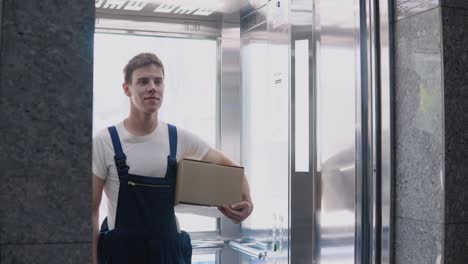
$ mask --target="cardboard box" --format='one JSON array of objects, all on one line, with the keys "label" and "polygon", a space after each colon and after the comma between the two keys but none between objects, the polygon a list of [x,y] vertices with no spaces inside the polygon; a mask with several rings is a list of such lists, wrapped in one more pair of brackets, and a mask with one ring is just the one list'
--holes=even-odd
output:
[{"label": "cardboard box", "polygon": [[179,162],[177,176],[175,204],[181,203],[208,206],[218,206],[233,204],[242,201],[242,191],[244,168],[240,167],[221,165],[196,160],[184,159]]}]

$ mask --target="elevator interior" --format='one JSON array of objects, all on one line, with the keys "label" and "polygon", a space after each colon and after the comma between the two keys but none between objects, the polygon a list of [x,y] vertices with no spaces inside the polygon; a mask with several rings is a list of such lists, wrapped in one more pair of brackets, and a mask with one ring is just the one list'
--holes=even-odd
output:
[{"label": "elevator interior", "polygon": [[[391,154],[388,27],[388,1],[285,0],[96,0],[94,107],[94,131],[124,117],[126,100],[117,97],[110,99],[122,105],[111,108],[107,102],[110,89],[118,90],[122,68],[129,57],[145,51],[153,52],[162,58],[168,71],[167,96],[163,105],[163,118],[197,133],[245,167],[250,185],[255,208],[253,214],[239,226],[222,217],[199,217],[179,211],[180,226],[191,233],[194,252],[193,263],[341,263],[390,263],[391,227]],[[116,79],[116,83],[109,84],[109,79]],[[107,73],[113,66],[116,71]]]}]

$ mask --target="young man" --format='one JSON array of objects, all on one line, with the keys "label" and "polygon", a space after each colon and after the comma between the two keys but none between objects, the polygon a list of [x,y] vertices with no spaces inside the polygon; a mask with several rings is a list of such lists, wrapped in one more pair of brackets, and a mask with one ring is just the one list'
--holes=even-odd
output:
[{"label": "young man", "polygon": [[[174,196],[176,165],[179,160],[189,157],[219,164],[237,165],[221,152],[211,147],[198,137],[187,131],[177,128],[158,119],[158,113],[164,97],[164,66],[155,54],[143,53],[132,58],[124,68],[125,81],[122,86],[124,93],[130,98],[130,112],[127,118],[118,124],[96,134],[93,145],[93,263],[129,264],[164,263],[190,263],[191,255],[190,239],[186,233],[179,230],[174,212]],[[225,205],[219,208],[222,213],[236,223],[240,223],[250,215],[253,209],[248,183],[244,176],[243,201],[232,205]],[[109,199],[108,204],[108,215],[99,232],[99,208],[103,189]]]}]

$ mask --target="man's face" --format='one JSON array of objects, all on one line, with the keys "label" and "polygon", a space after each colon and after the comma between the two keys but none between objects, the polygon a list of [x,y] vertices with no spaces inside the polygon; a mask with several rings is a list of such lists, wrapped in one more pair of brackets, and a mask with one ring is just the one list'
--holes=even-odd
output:
[{"label": "man's face", "polygon": [[132,74],[132,84],[122,84],[126,95],[130,97],[131,102],[138,111],[150,114],[158,111],[162,104],[164,92],[164,76],[161,67],[154,65],[148,65],[134,70]]}]

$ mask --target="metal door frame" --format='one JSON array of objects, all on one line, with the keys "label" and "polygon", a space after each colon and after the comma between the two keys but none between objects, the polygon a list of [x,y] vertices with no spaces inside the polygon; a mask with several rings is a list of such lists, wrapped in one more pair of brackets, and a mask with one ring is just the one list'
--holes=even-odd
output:
[{"label": "metal door frame", "polygon": [[366,134],[362,139],[366,144],[363,148],[362,159],[370,162],[362,164],[362,181],[360,186],[362,191],[361,202],[367,206],[360,211],[360,218],[358,230],[363,230],[361,239],[362,245],[356,252],[357,263],[388,264],[393,263],[394,258],[393,253],[394,204],[392,198],[394,194],[393,186],[394,172],[393,133],[393,101],[391,77],[392,52],[391,19],[392,1],[386,0],[360,0],[361,28],[366,30],[361,30],[361,55],[365,64],[362,68],[366,70],[362,76],[367,79],[362,84],[361,89],[366,92],[361,107],[365,108],[364,104],[367,104],[367,111],[362,113],[362,127],[366,129]]}]

